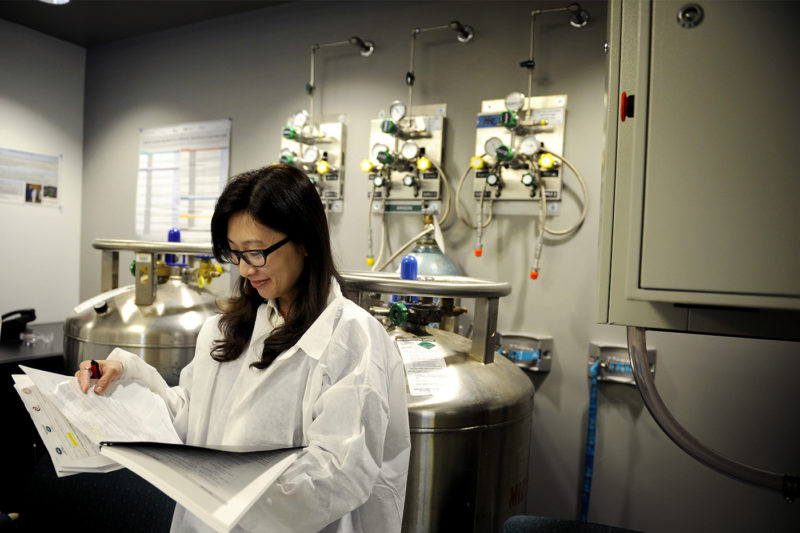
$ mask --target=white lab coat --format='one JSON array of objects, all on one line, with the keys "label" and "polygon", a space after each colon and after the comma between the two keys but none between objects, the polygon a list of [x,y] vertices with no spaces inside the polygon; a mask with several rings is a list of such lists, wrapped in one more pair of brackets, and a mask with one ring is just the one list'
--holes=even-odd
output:
[{"label": "white lab coat", "polygon": [[[264,340],[282,320],[272,300],[260,305],[248,350],[235,361],[220,363],[209,357],[213,341],[221,337],[218,327],[219,315],[209,318],[199,332],[194,360],[181,371],[179,386],[170,388],[156,370],[131,353],[112,356],[124,362],[123,378],[141,379],[166,400],[179,436],[189,445],[261,445],[274,448],[305,446],[300,455],[245,515],[233,531],[298,532],[400,532],[410,451],[405,374],[397,349],[378,321],[344,296],[334,280],[326,309],[294,346],[283,353],[265,370],[251,369],[250,364],[260,358]],[[173,518],[172,531],[213,531],[178,504]]]}]

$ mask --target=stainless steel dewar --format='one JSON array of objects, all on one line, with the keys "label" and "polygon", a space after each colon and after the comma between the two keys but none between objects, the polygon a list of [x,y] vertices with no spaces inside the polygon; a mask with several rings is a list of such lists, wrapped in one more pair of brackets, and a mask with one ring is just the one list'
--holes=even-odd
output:
[{"label": "stainless steel dewar", "polygon": [[[105,359],[116,346],[140,356],[160,373],[170,385],[177,385],[181,369],[193,359],[197,336],[206,318],[218,313],[217,298],[208,288],[211,278],[219,275],[220,269],[215,268],[207,257],[197,262],[193,256],[189,257],[187,266],[167,266],[157,261],[157,254],[162,253],[208,255],[211,249],[209,244],[168,243],[98,240],[92,244],[103,251],[102,293],[77,305],[65,322],[64,356],[67,370],[76,369],[80,361],[90,359]],[[118,288],[119,251],[134,251],[136,256],[136,279],[133,285]]]},{"label": "stainless steel dewar", "polygon": [[525,513],[526,493],[534,390],[530,379],[514,363],[499,355],[495,357],[497,308],[498,298],[511,292],[508,284],[455,276],[432,276],[419,280],[401,280],[396,273],[343,273],[349,291],[362,306],[383,317],[392,314],[378,312],[383,295],[414,295],[429,299],[440,298],[445,306],[447,298],[474,298],[474,319],[471,339],[450,331],[423,326],[389,326],[388,331],[393,338],[432,339],[443,350],[446,367],[446,382],[438,393],[414,396],[409,389],[408,406],[411,437],[411,455],[402,530],[406,532],[448,532],[452,531],[497,532],[509,516]]}]

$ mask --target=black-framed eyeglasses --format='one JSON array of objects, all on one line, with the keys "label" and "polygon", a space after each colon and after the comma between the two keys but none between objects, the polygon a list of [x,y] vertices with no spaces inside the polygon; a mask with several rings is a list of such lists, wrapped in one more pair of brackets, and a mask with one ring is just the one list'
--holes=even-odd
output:
[{"label": "black-framed eyeglasses", "polygon": [[238,251],[227,249],[222,251],[223,259],[233,264],[238,265],[242,259],[249,265],[256,268],[263,267],[266,263],[267,256],[274,252],[292,239],[287,237],[265,249],[257,250],[252,250]]}]

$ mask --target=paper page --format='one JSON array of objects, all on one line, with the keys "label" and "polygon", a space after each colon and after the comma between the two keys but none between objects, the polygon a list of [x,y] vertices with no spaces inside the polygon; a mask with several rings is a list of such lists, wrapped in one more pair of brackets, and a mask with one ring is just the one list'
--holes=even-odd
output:
[{"label": "paper page", "polygon": [[452,372],[448,370],[442,351],[435,340],[427,338],[415,338],[411,339],[397,338],[396,342],[405,366],[410,395],[414,396],[423,395],[434,395],[448,393],[453,386]]},{"label": "paper page", "polygon": [[147,387],[135,381],[123,380],[113,382],[102,395],[96,395],[91,387],[87,393],[81,392],[76,378],[20,366],[32,380],[44,397],[50,401],[60,413],[92,442],[97,445],[105,441],[147,441],[180,444],[180,439],[172,424],[165,402]]},{"label": "paper page", "polygon": [[230,453],[191,447],[149,446],[126,445],[122,446],[102,446],[101,454],[121,464],[150,482],[217,531],[227,533],[298,455],[297,450],[284,450],[268,452]]},{"label": "paper page", "polygon": [[28,375],[14,375],[15,387],[41,438],[51,458],[57,476],[62,477],[79,472],[106,472],[119,469],[120,465],[100,455],[98,447],[90,441],[55,409],[46,398],[42,396]]}]

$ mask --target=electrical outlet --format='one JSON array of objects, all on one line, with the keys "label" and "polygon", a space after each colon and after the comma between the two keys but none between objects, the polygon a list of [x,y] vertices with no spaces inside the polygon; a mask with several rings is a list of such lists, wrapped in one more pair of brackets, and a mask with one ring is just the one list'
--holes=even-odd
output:
[{"label": "electrical outlet", "polygon": [[[632,370],[630,359],[628,352],[628,347],[624,345],[607,345],[590,342],[590,347],[587,368],[588,374],[591,378],[591,368],[595,362],[600,361],[598,372],[598,381],[604,381],[636,385]],[[655,375],[656,357],[656,349],[647,348],[647,358],[651,373]]]},{"label": "electrical outlet", "polygon": [[499,340],[497,352],[524,369],[535,372],[549,372],[551,367],[553,347],[553,339],[549,336],[531,336],[511,334],[498,334]]}]

